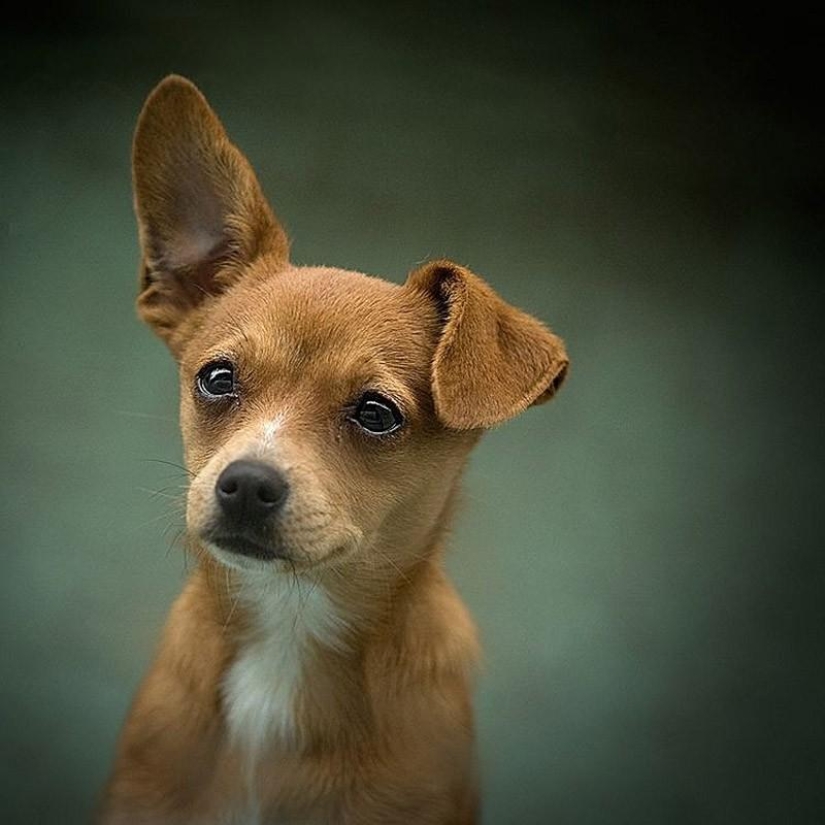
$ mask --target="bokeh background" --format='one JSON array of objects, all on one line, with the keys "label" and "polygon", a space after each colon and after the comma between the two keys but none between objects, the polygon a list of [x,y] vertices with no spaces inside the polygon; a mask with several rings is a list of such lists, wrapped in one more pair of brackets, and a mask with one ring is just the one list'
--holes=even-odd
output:
[{"label": "bokeh background", "polygon": [[167,72],[185,73],[201,86],[252,163],[294,241],[297,262],[335,264],[401,280],[416,261],[446,255],[475,268],[508,299],[547,320],[568,342],[574,367],[558,399],[487,436],[472,462],[449,565],[481,628],[487,654],[477,698],[485,825],[561,823],[825,823],[825,629],[822,490],[823,133],[820,129],[822,27],[788,3],[762,12],[689,4],[586,3],[526,8],[508,4],[128,3],[37,6],[3,13],[0,132],[0,406],[2,462],[0,616],[0,818],[5,823],[87,822],[111,758],[115,737],[187,566],[174,538],[181,525],[179,459],[176,374],[171,358],[133,314],[137,250],[131,207],[129,156],[133,124],[146,93]]}]

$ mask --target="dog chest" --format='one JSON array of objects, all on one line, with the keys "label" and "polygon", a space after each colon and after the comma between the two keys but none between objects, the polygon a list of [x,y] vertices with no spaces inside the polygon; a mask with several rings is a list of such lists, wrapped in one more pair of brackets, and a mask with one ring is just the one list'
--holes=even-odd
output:
[{"label": "dog chest", "polygon": [[270,744],[277,740],[288,746],[300,743],[300,731],[296,722],[296,707],[308,658],[317,647],[340,648],[345,623],[322,588],[292,580],[270,580],[265,587],[245,588],[240,595],[250,610],[253,625],[226,675],[223,686],[224,710],[230,741],[249,756],[256,757]]}]

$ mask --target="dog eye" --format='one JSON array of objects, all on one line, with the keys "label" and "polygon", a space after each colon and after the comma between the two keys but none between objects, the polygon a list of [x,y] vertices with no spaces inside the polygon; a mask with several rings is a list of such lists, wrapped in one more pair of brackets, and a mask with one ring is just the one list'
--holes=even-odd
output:
[{"label": "dog eye", "polygon": [[391,433],[399,429],[403,423],[403,417],[395,404],[390,400],[376,393],[368,393],[362,397],[352,417],[355,422],[366,431],[372,434],[383,435]]},{"label": "dog eye", "polygon": [[236,390],[234,368],[230,361],[216,361],[205,365],[199,372],[197,376],[197,388],[200,394],[207,398],[221,397],[235,394]]}]

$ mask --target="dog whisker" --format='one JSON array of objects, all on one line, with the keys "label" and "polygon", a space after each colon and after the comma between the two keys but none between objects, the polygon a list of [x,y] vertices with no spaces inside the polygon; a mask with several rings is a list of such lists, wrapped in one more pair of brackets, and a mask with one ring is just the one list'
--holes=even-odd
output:
[{"label": "dog whisker", "polygon": [[139,459],[144,462],[163,464],[177,469],[193,478],[197,475],[192,471],[183,465],[163,459],[149,458]]},{"label": "dog whisker", "polygon": [[164,488],[157,490],[149,488],[137,487],[136,489],[142,492],[148,493],[153,498],[165,498],[174,501],[179,504],[185,504],[185,496],[180,493],[174,494],[167,493],[166,490],[173,488]]},{"label": "dog whisker", "polygon": [[382,558],[389,563],[404,580],[408,584],[410,583],[410,579],[392,558],[390,555],[374,547],[374,551]]},{"label": "dog whisker", "polygon": [[175,424],[177,423],[175,419],[171,417],[137,411],[119,410],[112,410],[114,414],[120,415],[128,417],[145,419],[161,421],[165,423]]}]

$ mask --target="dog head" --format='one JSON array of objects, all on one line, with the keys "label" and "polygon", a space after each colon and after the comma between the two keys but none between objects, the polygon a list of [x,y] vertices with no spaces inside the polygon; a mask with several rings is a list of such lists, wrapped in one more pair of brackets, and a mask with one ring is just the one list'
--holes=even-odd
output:
[{"label": "dog head", "polygon": [[411,272],[403,286],[343,269],[292,266],[285,232],[269,207],[249,163],[231,141],[202,95],[188,80],[170,76],[148,97],[136,130],[133,158],[135,199],[142,253],[139,314],[168,344],[180,365],[181,417],[187,465],[193,474],[187,505],[187,530],[221,562],[245,570],[279,569],[280,562],[303,568],[325,567],[353,558],[400,571],[428,548],[443,526],[452,493],[468,452],[484,430],[552,397],[563,381],[568,361],[562,341],[536,320],[508,304],[471,271],[449,261],[435,261]]}]

